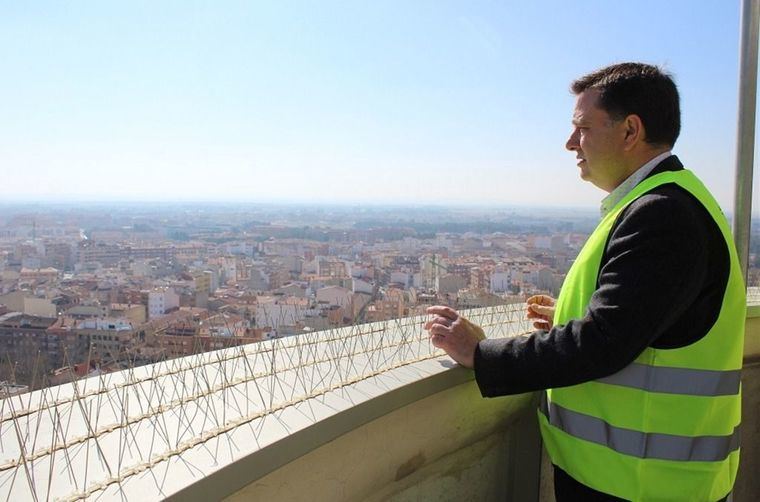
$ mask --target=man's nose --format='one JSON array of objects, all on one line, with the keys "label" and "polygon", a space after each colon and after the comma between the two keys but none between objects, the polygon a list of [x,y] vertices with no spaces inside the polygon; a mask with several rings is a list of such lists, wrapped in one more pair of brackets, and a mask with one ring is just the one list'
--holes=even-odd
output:
[{"label": "man's nose", "polygon": [[579,149],[578,133],[578,129],[575,129],[570,136],[565,144],[565,148],[570,151],[574,151]]}]

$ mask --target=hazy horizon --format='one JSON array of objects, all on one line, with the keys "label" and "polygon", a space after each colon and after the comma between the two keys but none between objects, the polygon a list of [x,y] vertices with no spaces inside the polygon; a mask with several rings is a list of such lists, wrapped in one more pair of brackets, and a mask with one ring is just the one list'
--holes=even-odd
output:
[{"label": "hazy horizon", "polygon": [[325,201],[305,201],[282,199],[239,200],[231,199],[227,200],[213,199],[206,200],[200,199],[169,199],[165,200],[149,199],[119,199],[115,198],[107,199],[85,198],[63,198],[13,199],[7,197],[0,202],[0,207],[41,205],[46,206],[106,206],[110,205],[147,206],[238,206],[242,207],[251,206],[284,207],[321,207],[325,208],[336,207],[364,207],[373,209],[396,208],[428,208],[452,210],[459,209],[492,209],[496,210],[515,209],[560,210],[564,209],[594,212],[599,213],[599,204],[591,205],[550,204],[488,203],[470,202],[466,201],[454,203],[437,202],[431,201],[413,202],[373,200],[369,201],[347,200]]}]

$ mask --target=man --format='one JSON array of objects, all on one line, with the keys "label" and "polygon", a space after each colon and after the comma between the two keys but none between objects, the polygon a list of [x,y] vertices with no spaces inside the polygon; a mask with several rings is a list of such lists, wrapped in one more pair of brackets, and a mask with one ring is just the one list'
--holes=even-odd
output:
[{"label": "man", "polygon": [[481,393],[487,397],[547,389],[538,414],[544,444],[553,462],[557,500],[723,500],[732,488],[739,460],[738,429],[740,418],[739,372],[741,367],[746,298],[742,276],[727,223],[709,192],[670,152],[680,132],[679,96],[673,80],[653,65],[626,63],[607,67],[580,78],[570,87],[577,97],[567,149],[576,154],[581,178],[610,193],[602,202],[602,218],[569,271],[555,307],[546,297],[530,307],[531,317],[553,321],[551,328],[513,339],[487,340],[482,329],[446,306],[427,309],[433,316],[425,325],[434,343],[464,367],[473,368]]}]

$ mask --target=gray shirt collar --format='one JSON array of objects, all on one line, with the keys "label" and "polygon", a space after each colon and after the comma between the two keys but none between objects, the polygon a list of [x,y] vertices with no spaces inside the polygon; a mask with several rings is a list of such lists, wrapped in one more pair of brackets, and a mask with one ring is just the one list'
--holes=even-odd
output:
[{"label": "gray shirt collar", "polygon": [[606,216],[618,202],[631,192],[635,186],[645,179],[660,162],[672,155],[671,151],[667,151],[655,157],[646,163],[632,174],[601,201],[601,206],[600,211],[602,217]]}]

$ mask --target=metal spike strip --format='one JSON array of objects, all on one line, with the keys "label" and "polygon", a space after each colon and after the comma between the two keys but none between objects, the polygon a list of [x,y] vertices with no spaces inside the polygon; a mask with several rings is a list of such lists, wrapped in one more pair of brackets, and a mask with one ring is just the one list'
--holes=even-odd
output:
[{"label": "metal spike strip", "polygon": [[[301,402],[329,393],[404,365],[438,356],[440,352],[432,347],[420,327],[420,318],[405,318],[281,339],[245,347],[239,346],[171,361],[164,361],[139,369],[131,367],[112,380],[110,375],[83,380],[81,387],[74,377],[68,391],[62,392],[67,386],[55,387],[55,394],[44,389],[34,405],[31,394],[20,411],[12,407],[12,399],[1,400],[0,414],[0,451],[4,451],[3,435],[12,422],[21,455],[16,461],[0,463],[0,475],[12,469],[14,480],[19,468],[26,470],[28,483],[34,483],[33,461],[49,456],[46,498],[50,496],[56,452],[63,451],[66,470],[75,489],[74,498],[86,496],[124,479],[198,444],[203,444],[226,431]],[[90,443],[107,473],[107,480],[89,483],[77,479],[70,454],[79,452],[89,456]],[[516,309],[494,309],[465,313],[486,328],[502,328],[517,321]],[[112,433],[117,433],[115,472],[111,468],[100,440]],[[52,424],[50,445],[38,450],[37,442],[42,421]],[[85,436],[71,436],[69,432],[75,408],[87,429]],[[149,453],[142,452],[137,435],[142,428],[153,433]],[[166,419],[171,416],[177,423],[175,434],[170,434]],[[203,416],[203,424],[197,431],[193,426],[200,412]],[[255,386],[258,402],[251,398],[250,385]],[[156,437],[164,444],[154,451]],[[26,447],[33,432],[31,454]],[[122,464],[128,452],[132,464]],[[238,396],[245,398],[245,407],[241,406]],[[106,412],[112,424],[100,415]],[[219,404],[221,400],[221,416],[217,413]],[[528,324],[521,319],[522,328]]]}]

